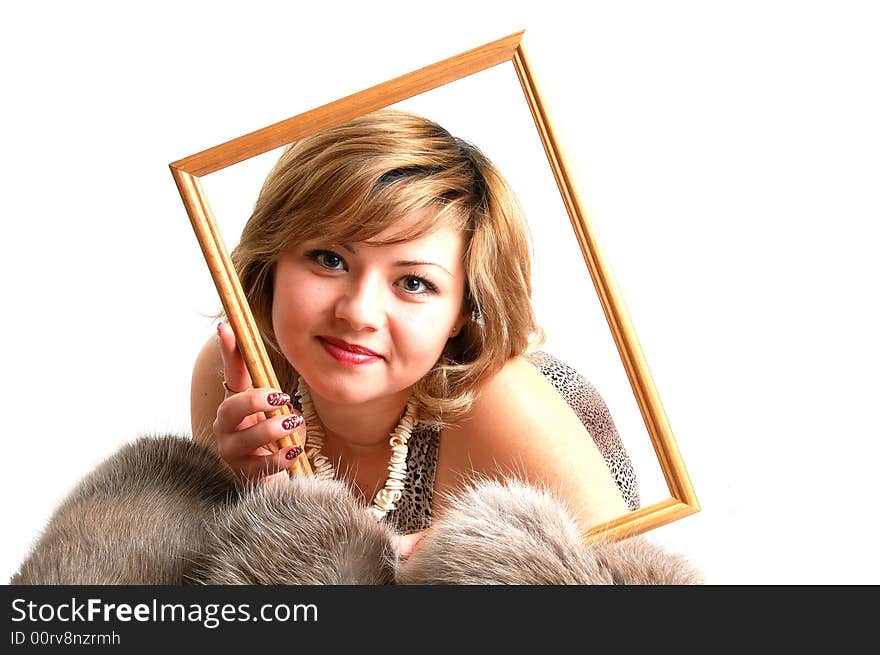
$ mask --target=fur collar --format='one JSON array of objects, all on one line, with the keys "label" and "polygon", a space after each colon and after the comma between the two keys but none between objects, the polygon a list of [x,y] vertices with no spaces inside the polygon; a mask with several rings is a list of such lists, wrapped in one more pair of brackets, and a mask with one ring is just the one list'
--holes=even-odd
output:
[{"label": "fur collar", "polygon": [[393,531],[385,523],[372,520],[342,482],[297,477],[280,484],[242,485],[213,451],[183,436],[145,437],[123,447],[80,481],[59,507],[10,584],[250,584],[279,585],[488,584],[553,585],[702,584],[701,575],[683,557],[667,552],[642,537],[584,545],[569,511],[552,495],[516,479],[477,481],[455,497],[408,559],[400,559],[393,547]]}]

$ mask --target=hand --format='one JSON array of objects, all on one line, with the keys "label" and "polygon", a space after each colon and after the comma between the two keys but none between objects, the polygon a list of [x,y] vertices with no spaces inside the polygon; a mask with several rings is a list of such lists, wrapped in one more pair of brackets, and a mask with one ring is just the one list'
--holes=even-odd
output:
[{"label": "hand", "polygon": [[427,533],[428,529],[405,535],[395,535],[393,543],[400,558],[406,558],[410,556],[419,542]]},{"label": "hand", "polygon": [[288,415],[280,415],[267,419],[264,412],[270,412],[290,403],[290,397],[277,389],[268,388],[254,389],[243,358],[237,347],[234,332],[225,321],[218,326],[218,331],[226,385],[224,400],[218,407],[213,429],[220,455],[239,476],[251,479],[265,478],[290,467],[295,457],[302,456],[302,450],[298,446],[286,447],[276,451],[274,442],[293,432],[302,422],[302,415],[294,410]]}]

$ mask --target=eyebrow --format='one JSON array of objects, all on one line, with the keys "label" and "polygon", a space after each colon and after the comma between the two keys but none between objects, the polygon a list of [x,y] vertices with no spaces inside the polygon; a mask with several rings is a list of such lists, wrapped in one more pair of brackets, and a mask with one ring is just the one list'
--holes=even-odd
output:
[{"label": "eyebrow", "polygon": [[[455,277],[450,271],[441,265],[433,262],[410,260],[399,260],[393,263],[393,266],[400,267],[408,267],[421,265],[434,266],[440,268],[453,278]],[[339,243],[338,245],[353,254],[357,254],[357,250],[349,243]]]}]

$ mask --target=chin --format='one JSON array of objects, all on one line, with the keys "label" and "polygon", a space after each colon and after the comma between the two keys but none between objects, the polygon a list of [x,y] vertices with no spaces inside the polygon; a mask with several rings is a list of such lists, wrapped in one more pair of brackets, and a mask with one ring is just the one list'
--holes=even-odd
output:
[{"label": "chin", "polygon": [[310,384],[309,387],[313,396],[316,395],[327,401],[337,404],[356,405],[364,403],[386,395],[382,393],[376,394],[374,389],[365,389],[364,385],[344,384],[335,384],[331,382],[323,381],[318,384]]},{"label": "chin", "polygon": [[313,369],[303,374],[313,396],[317,396],[328,402],[335,404],[353,406],[366,404],[370,402],[395,396],[406,392],[408,396],[412,387],[417,380],[410,383],[389,384],[385,379],[365,377],[361,378],[342,376],[317,369]]},{"label": "chin", "polygon": [[[403,379],[398,375],[391,379],[387,362],[383,360],[361,367],[346,366],[336,363],[319,345],[319,352],[309,352],[302,358],[287,358],[304,378],[312,394],[334,403],[350,405],[361,404],[411,391],[412,387],[434,366],[420,367],[412,374]],[[406,370],[412,370],[417,367],[408,366]],[[302,362],[298,367],[297,362]]]},{"label": "chin", "polygon": [[318,396],[330,402],[341,404],[360,404],[376,398],[387,395],[385,381],[379,376],[367,376],[356,374],[346,370],[334,370],[328,367],[311,365],[298,370],[305,380],[313,396]]}]

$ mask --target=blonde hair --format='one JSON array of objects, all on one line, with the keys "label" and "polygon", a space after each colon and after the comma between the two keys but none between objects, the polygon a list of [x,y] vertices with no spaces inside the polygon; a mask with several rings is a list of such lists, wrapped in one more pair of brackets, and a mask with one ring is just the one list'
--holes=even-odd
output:
[{"label": "blonde hair", "polygon": [[[476,147],[454,136],[427,118],[397,110],[380,110],[299,140],[287,147],[265,181],[240,240],[231,255],[282,389],[296,389],[298,374],[280,350],[271,324],[274,266],[281,253],[305,241],[368,242],[372,245],[399,243],[423,236],[443,224],[464,232],[465,306],[472,316],[455,338],[451,339],[437,363],[415,386],[413,391],[422,406],[420,423],[441,427],[455,422],[468,412],[479,391],[479,387],[511,357],[524,353],[544,339],[531,306],[531,264],[528,227],[519,202],[500,172]],[[380,242],[373,238],[413,213],[427,207],[438,208],[419,223]]]}]

